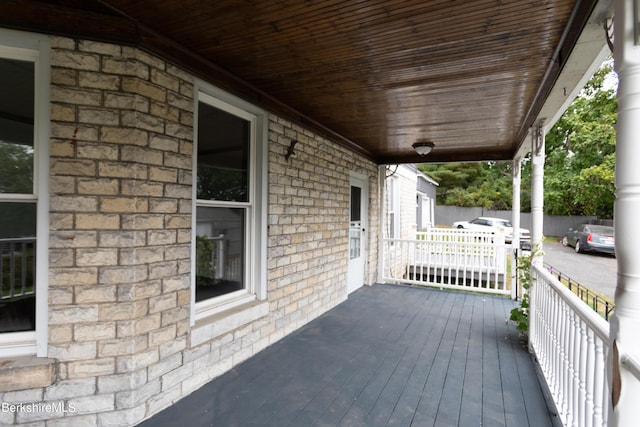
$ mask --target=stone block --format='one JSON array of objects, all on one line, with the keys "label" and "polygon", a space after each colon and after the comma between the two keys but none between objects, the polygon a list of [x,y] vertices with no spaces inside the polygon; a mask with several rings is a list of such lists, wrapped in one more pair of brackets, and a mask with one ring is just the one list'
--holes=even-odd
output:
[{"label": "stone block", "polygon": [[149,313],[156,313],[164,311],[173,308],[177,307],[177,293],[173,292],[168,294],[164,294],[157,296],[149,298]]},{"label": "stone block", "polygon": [[89,70],[96,71],[100,69],[100,55],[93,53],[81,52],[69,50],[54,49],[51,56],[51,63],[52,67],[57,67],[81,70]]},{"label": "stone block", "polygon": [[133,162],[141,164],[156,165],[163,165],[163,153],[157,150],[127,145],[122,147],[121,152],[121,161]]},{"label": "stone block", "polygon": [[137,78],[129,77],[123,77],[122,82],[122,90],[126,92],[135,93],[159,102],[165,102],[166,98],[166,89]]},{"label": "stone block", "polygon": [[192,155],[179,154],[167,152],[164,152],[164,165],[169,167],[173,167],[183,169],[191,169],[192,165]]},{"label": "stone block", "polygon": [[58,359],[61,361],[68,361],[94,359],[96,356],[96,351],[97,347],[95,342],[81,342],[79,343],[69,343],[60,345],[58,344],[55,345],[51,344],[49,345],[48,354],[51,358]]},{"label": "stone block", "polygon": [[179,139],[171,137],[165,135],[151,134],[149,141],[149,147],[155,149],[162,151],[175,152],[177,153],[179,150]]},{"label": "stone block", "polygon": [[150,365],[148,371],[149,379],[157,378],[181,366],[182,364],[182,353],[177,353],[163,359],[156,363],[152,365]]},{"label": "stone block", "polygon": [[142,197],[101,197],[99,203],[101,213],[102,212],[136,213],[144,213],[149,212],[149,199]]},{"label": "stone block", "polygon": [[120,265],[129,265],[151,263],[162,261],[164,258],[164,247],[160,246],[146,246],[148,247],[126,248],[120,249]]},{"label": "stone block", "polygon": [[28,389],[38,389],[49,386],[56,380],[55,375],[55,361],[47,358],[37,358],[34,356],[29,356],[7,359],[5,359],[0,367],[0,393],[7,392],[12,393],[16,393],[21,390],[26,390],[22,395],[25,397]]},{"label": "stone block", "polygon": [[146,405],[144,403],[133,408],[103,413],[97,415],[98,423],[101,427],[114,427],[131,426],[136,425],[142,421],[145,417],[146,411]]},{"label": "stone block", "polygon": [[111,340],[103,340],[98,342],[98,357],[109,357],[114,356],[121,357],[126,355],[130,355],[142,352],[148,349],[147,340],[147,336],[135,336],[133,337],[121,337]]},{"label": "stone block", "polygon": [[115,230],[120,229],[120,216],[117,214],[84,214],[78,213],[76,216],[76,228],[79,230],[87,229],[108,230]]},{"label": "stone block", "polygon": [[[176,326],[175,324],[169,325],[160,329],[149,332],[149,346],[159,346],[168,342],[172,341],[176,336]],[[162,360],[166,358],[161,358]]]},{"label": "stone block", "polygon": [[51,120],[55,121],[72,122],[76,122],[77,120],[76,115],[75,108],[71,106],[52,103],[51,108]]},{"label": "stone block", "polygon": [[[46,420],[47,427],[66,427],[70,426],[77,427],[94,427],[99,424],[97,424],[97,414],[88,414],[84,415],[72,416],[67,416],[60,418]],[[77,412],[77,409],[74,405],[74,414],[76,410]],[[70,410],[67,403],[67,410]]]},{"label": "stone block", "polygon": [[118,286],[118,297],[119,301],[132,301],[144,299],[158,295],[162,292],[162,282],[159,280],[155,280],[151,281],[148,281],[141,283],[130,284],[126,283]]},{"label": "stone block", "polygon": [[150,114],[151,114],[165,120],[168,120],[176,122],[180,120],[180,111],[178,108],[165,104],[151,102],[150,107]]},{"label": "stone block", "polygon": [[118,373],[122,373],[134,371],[147,367],[159,361],[159,353],[157,348],[152,348],[134,355],[128,355],[117,357],[116,363],[117,371]]},{"label": "stone block", "polygon": [[105,358],[103,359],[99,359],[76,361],[67,363],[67,377],[70,379],[75,379],[111,375],[115,373],[115,358]]},{"label": "stone block", "polygon": [[146,280],[148,276],[146,265],[140,266],[108,267],[103,267],[99,268],[98,279],[99,283],[108,285],[115,284],[129,284]]},{"label": "stone block", "polygon": [[165,124],[163,119],[147,113],[136,111],[123,111],[120,115],[122,126],[143,129],[147,131],[160,133],[164,133]]},{"label": "stone block", "polygon": [[49,304],[54,305],[64,305],[73,304],[73,287],[61,287],[51,286],[49,289],[48,300],[49,298]]},{"label": "stone block", "polygon": [[78,188],[78,194],[88,195],[86,194],[95,195],[114,195],[118,194],[119,188],[117,179],[107,178],[97,178],[93,177],[91,178],[77,178]]},{"label": "stone block", "polygon": [[[49,343],[54,344],[58,344],[67,342],[71,342],[73,339],[73,325],[49,325],[48,330],[49,339]],[[50,296],[52,291],[53,290],[49,290]]]},{"label": "stone block", "polygon": [[116,248],[127,247],[142,246],[146,245],[147,240],[145,231],[101,231],[98,240],[100,247],[118,247]]},{"label": "stone block", "polygon": [[102,96],[100,90],[74,88],[70,87],[56,86],[51,86],[50,96],[52,102],[66,103],[68,104],[92,106],[100,106],[102,101]]},{"label": "stone block", "polygon": [[77,341],[87,341],[96,340],[113,339],[116,335],[116,331],[115,322],[111,321],[109,322],[87,323],[79,323],[74,325],[74,339]]},{"label": "stone block", "polygon": [[142,230],[161,229],[165,228],[164,225],[164,216],[160,214],[151,214],[147,215],[141,214],[132,214],[128,215],[122,215],[122,226],[123,230]]},{"label": "stone block", "polygon": [[66,324],[80,322],[93,322],[98,321],[98,305],[76,306],[77,305],[70,306],[64,305],[66,306],[53,306],[49,308],[49,324]]},{"label": "stone block", "polygon": [[[104,142],[124,145],[125,147],[140,146],[146,146],[148,143],[148,132],[144,130],[131,127],[114,127],[102,126],[100,132],[100,140]],[[128,160],[130,159],[124,158],[122,160]]]},{"label": "stone block", "polygon": [[117,409],[131,408],[144,403],[150,398],[160,392],[161,388],[161,384],[159,380],[153,380],[133,390],[118,392],[115,396],[115,404]]},{"label": "stone block", "polygon": [[105,304],[100,304],[99,309],[99,321],[118,320],[125,320],[137,318],[145,315],[148,311],[148,303],[146,299],[142,300],[121,302]]},{"label": "stone block", "polygon": [[80,268],[74,267],[70,267],[66,268],[51,268],[49,272],[49,286],[65,286],[88,285],[95,284],[97,277],[97,269],[93,267],[84,267]]},{"label": "stone block", "polygon": [[78,141],[76,145],[76,153],[78,158],[82,159],[107,160],[114,161],[118,159],[119,155],[118,145],[111,145],[104,143],[96,143],[92,142]]},{"label": "stone block", "polygon": [[149,199],[149,212],[154,213],[177,213],[178,209],[178,203],[176,200],[166,199]]},{"label": "stone block", "polygon": [[100,395],[77,397],[68,399],[68,405],[73,405],[76,409],[76,414],[85,414],[107,412],[115,409],[115,398],[113,394],[107,394],[105,395]]},{"label": "stone block", "polygon": [[177,180],[177,169],[173,168],[159,167],[149,167],[149,179],[153,181],[165,182],[170,183],[175,183]]},{"label": "stone block", "polygon": [[98,163],[98,175],[105,177],[139,179],[143,180],[147,179],[148,173],[146,165],[133,163],[111,162],[103,162]]},{"label": "stone block", "polygon": [[[102,62],[102,72],[109,74],[115,74],[123,76],[131,76],[138,77],[145,80],[149,78],[149,67],[145,64],[130,58],[114,57],[105,57]],[[133,79],[130,77],[125,77],[123,80],[123,89],[128,92],[129,80],[138,81],[138,79]]]},{"label": "stone block", "polygon": [[51,210],[54,211],[90,212],[95,212],[97,207],[97,197],[79,196],[69,196],[51,195]]},{"label": "stone block", "polygon": [[116,75],[111,75],[97,72],[83,71],[78,72],[78,82],[80,87],[115,91],[119,91],[120,81],[120,77]]},{"label": "stone block", "polygon": [[51,175],[85,176],[95,176],[96,170],[96,163],[92,160],[76,160],[56,159],[52,159],[50,170]]},{"label": "stone block", "polygon": [[[97,231],[83,231],[68,231],[50,232],[49,243],[50,248],[70,248],[93,247],[97,244]],[[56,215],[56,219],[61,216]]]},{"label": "stone block", "polygon": [[125,374],[121,374],[105,376],[102,376],[97,379],[97,389],[99,393],[109,393],[128,390],[138,388],[147,382],[147,373],[146,369],[140,369],[140,370]]},{"label": "stone block", "polygon": [[120,122],[120,116],[119,112],[111,109],[102,108],[86,107],[78,107],[78,121],[82,124],[92,124],[110,126],[117,126]]},{"label": "stone block", "polygon": [[[139,180],[131,180],[125,179],[121,181],[121,189],[122,195],[127,196],[154,197],[159,197],[163,195],[163,191],[164,189],[163,184]],[[151,180],[151,170],[149,170],[149,177]]]}]

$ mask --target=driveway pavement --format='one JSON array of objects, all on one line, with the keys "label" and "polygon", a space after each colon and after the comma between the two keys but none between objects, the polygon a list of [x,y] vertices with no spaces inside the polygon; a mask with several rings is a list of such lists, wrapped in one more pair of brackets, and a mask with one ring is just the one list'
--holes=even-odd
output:
[{"label": "driveway pavement", "polygon": [[558,271],[580,284],[600,293],[613,298],[616,286],[617,266],[616,259],[608,255],[576,253],[572,247],[564,247],[559,243],[554,243],[544,242],[544,261],[556,271]]}]

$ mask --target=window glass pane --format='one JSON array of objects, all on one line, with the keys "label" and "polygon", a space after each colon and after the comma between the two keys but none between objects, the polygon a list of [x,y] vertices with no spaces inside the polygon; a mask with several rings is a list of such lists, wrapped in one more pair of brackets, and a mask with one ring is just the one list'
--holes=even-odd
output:
[{"label": "window glass pane", "polygon": [[249,201],[249,176],[250,122],[244,119],[209,105],[201,102],[199,106],[198,117],[198,150],[197,173],[197,198],[207,200],[234,201]]},{"label": "window glass pane", "polygon": [[350,221],[361,221],[361,188],[356,186],[351,186],[351,208]]},{"label": "window glass pane", "polygon": [[13,332],[31,330],[35,329],[35,272],[36,262],[35,258],[36,250],[36,203],[0,203],[0,217],[2,221],[0,228],[0,275],[1,279],[0,294],[0,332]]},{"label": "window glass pane", "polygon": [[30,62],[0,58],[0,193],[14,193],[33,194],[33,162],[34,148],[33,144],[34,126],[34,64]]},{"label": "window glass pane", "polygon": [[35,203],[24,203],[0,202],[0,239],[9,238],[32,237],[36,237],[36,212],[37,208]]},{"label": "window glass pane", "polygon": [[201,301],[245,288],[244,274],[245,256],[245,232],[246,210],[241,208],[197,207],[196,242],[196,301]]}]

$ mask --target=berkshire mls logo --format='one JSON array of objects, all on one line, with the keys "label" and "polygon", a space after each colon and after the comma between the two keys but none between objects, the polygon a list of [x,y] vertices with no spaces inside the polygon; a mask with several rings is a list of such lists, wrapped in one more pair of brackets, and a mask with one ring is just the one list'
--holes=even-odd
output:
[{"label": "berkshire mls logo", "polygon": [[64,401],[59,401],[57,402],[42,402],[20,403],[11,403],[3,402],[0,406],[1,411],[13,413],[19,412],[32,413],[75,413],[77,410],[75,402],[68,402],[66,405]]}]

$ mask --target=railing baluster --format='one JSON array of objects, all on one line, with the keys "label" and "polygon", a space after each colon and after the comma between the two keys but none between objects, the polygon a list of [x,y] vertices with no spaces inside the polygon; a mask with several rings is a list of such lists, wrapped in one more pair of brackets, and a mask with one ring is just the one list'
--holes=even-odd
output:
[{"label": "railing baluster", "polygon": [[[568,426],[604,427],[607,421],[608,386],[605,380],[606,355],[604,351],[608,342],[608,325],[604,319],[593,312],[590,306],[568,290],[556,277],[544,269],[534,266],[535,285],[531,294],[531,306],[535,308],[530,321],[537,326],[530,328],[530,346],[538,359],[563,423]],[[553,301],[548,306],[549,310],[541,309],[547,301]],[[586,290],[581,294],[587,295],[587,302],[589,296]],[[545,327],[539,327],[544,323]]]}]

